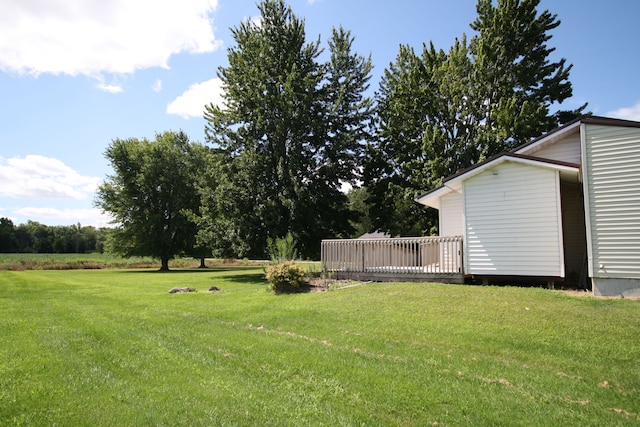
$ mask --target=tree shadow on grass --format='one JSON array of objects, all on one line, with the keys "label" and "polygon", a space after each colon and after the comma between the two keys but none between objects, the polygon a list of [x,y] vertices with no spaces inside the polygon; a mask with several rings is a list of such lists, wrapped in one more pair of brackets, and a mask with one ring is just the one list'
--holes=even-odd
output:
[{"label": "tree shadow on grass", "polygon": [[166,270],[152,269],[127,269],[117,271],[123,273],[156,273],[160,274],[183,273],[209,273],[228,272],[234,270],[227,268],[187,268],[183,269],[178,268],[174,269]]},{"label": "tree shadow on grass", "polygon": [[308,283],[305,283],[299,287],[295,288],[292,287],[279,290],[274,292],[276,295],[295,294],[304,294],[314,292],[323,292],[328,290],[328,287],[319,286]]},{"label": "tree shadow on grass", "polygon": [[268,283],[264,277],[264,272],[258,273],[245,274],[227,275],[221,275],[210,278],[216,280],[225,281],[235,283],[249,284],[260,285],[264,285]]}]

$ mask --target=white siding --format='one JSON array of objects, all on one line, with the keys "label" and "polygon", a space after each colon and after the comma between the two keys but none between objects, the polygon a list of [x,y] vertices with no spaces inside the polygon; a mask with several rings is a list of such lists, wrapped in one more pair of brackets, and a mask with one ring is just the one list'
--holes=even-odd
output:
[{"label": "white siding", "polygon": [[532,156],[570,163],[581,164],[580,134],[576,133],[568,136],[568,137],[557,142],[546,146],[535,153],[531,153]]},{"label": "white siding", "polygon": [[640,129],[588,124],[584,126],[586,174],[585,191],[588,206],[588,231],[590,235],[589,266],[592,278],[621,278],[640,279]]},{"label": "white siding", "polygon": [[465,248],[465,272],[469,274],[482,275],[510,275],[564,277],[564,272],[559,184],[558,172],[549,169],[505,162],[467,180],[464,184]]},{"label": "white siding", "polygon": [[462,194],[454,191],[442,197],[440,201],[441,205],[439,212],[439,235],[444,237],[455,236],[464,236],[464,229],[462,205]]}]

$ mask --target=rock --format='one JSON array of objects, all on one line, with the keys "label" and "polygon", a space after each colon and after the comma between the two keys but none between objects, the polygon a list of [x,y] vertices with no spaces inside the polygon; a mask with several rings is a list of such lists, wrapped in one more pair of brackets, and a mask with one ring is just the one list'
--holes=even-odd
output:
[{"label": "rock", "polygon": [[176,293],[195,292],[196,292],[196,290],[188,287],[174,287],[167,292],[171,294]]},{"label": "rock", "polygon": [[211,286],[209,289],[209,292],[217,292],[221,291],[221,289],[215,286]]}]

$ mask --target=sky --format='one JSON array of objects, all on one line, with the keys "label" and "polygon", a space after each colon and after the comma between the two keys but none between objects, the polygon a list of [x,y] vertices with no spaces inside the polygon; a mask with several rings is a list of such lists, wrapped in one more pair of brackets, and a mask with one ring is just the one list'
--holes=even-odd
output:
[{"label": "sky", "polygon": [[[0,216],[9,218],[17,225],[32,220],[48,225],[108,225],[109,218],[94,206],[96,187],[113,172],[103,152],[114,139],[139,138],[153,139],[158,132],[184,130],[192,141],[204,142],[203,105],[221,102],[221,88],[216,75],[218,67],[227,65],[227,49],[235,45],[230,29],[259,15],[255,0],[0,0]],[[597,115],[640,120],[640,24],[640,1],[622,0],[541,0],[540,9],[557,14],[562,24],[552,32],[548,46],[556,48],[551,60],[565,59],[573,66],[570,76],[574,95],[559,107],[570,110],[588,102],[587,110]],[[449,49],[456,37],[474,35],[468,24],[476,18],[475,0],[288,0],[295,14],[304,19],[308,41],[319,39],[324,48],[333,27],[343,26],[355,36],[354,52],[371,58],[374,66],[370,92],[376,91],[385,68],[394,60],[402,43],[420,50],[423,43],[433,42],[436,48]]]}]

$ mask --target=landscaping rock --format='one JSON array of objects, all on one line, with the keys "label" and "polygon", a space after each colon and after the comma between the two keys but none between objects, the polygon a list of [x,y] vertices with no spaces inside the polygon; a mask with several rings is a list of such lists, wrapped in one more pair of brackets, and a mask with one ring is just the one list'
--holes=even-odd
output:
[{"label": "landscaping rock", "polygon": [[196,292],[196,290],[192,288],[186,287],[174,287],[167,292],[171,294],[176,293],[195,292]]}]

